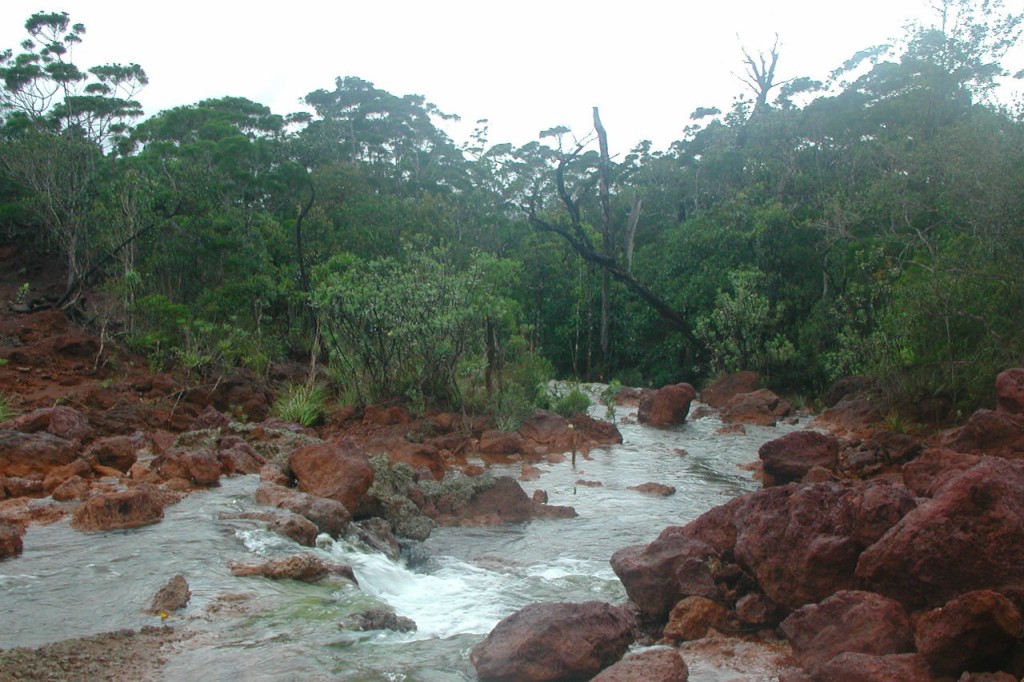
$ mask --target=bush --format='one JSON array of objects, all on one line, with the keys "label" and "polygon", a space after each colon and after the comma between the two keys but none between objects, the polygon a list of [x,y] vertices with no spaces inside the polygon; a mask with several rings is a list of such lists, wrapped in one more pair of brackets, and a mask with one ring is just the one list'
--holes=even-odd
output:
[{"label": "bush", "polygon": [[586,414],[591,404],[591,398],[577,386],[573,386],[571,390],[557,398],[554,402],[552,407],[553,411],[562,416],[568,418],[577,413],[582,413]]},{"label": "bush", "polygon": [[322,419],[326,402],[326,392],[322,386],[306,383],[288,384],[276,399],[271,409],[271,414],[276,417],[303,425],[308,427],[319,423]]}]

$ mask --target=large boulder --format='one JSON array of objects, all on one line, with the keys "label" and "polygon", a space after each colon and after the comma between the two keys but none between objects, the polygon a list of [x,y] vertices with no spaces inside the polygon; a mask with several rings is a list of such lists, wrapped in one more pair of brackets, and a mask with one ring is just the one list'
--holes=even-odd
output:
[{"label": "large boulder", "polygon": [[690,404],[696,395],[696,390],[689,384],[683,383],[668,385],[644,396],[641,400],[638,410],[637,416],[639,423],[658,428],[669,428],[684,423],[689,410]]},{"label": "large boulder", "polygon": [[1024,414],[1024,368],[1013,368],[1000,373],[996,379],[995,386],[997,410],[1011,414]]},{"label": "large boulder", "polygon": [[669,619],[663,630],[663,638],[670,641],[690,641],[700,639],[706,636],[711,628],[720,629],[728,623],[729,612],[726,608],[717,602],[702,596],[689,596],[677,603],[670,612]]},{"label": "large boulder", "polygon": [[1016,414],[1004,411],[981,409],[973,413],[965,425],[946,434],[942,437],[942,445],[956,451],[974,454],[982,454],[1014,459],[1024,459],[1024,414]]},{"label": "large boulder", "polygon": [[529,605],[500,621],[484,640],[473,647],[470,657],[481,682],[565,682],[590,679],[602,670],[620,660],[636,637],[636,623],[634,617],[623,608],[593,601],[582,603],[542,603]]},{"label": "large boulder", "polygon": [[913,494],[919,497],[931,497],[937,489],[956,476],[980,462],[980,456],[962,453],[943,448],[930,448],[902,467],[903,482]]},{"label": "large boulder", "polygon": [[630,599],[643,613],[659,621],[665,621],[677,602],[693,593],[706,597],[718,596],[709,572],[704,583],[708,588],[685,592],[678,573],[683,570],[685,576],[696,572],[694,568],[707,567],[710,559],[718,557],[715,549],[703,541],[685,535],[682,528],[674,527],[663,531],[658,538],[649,544],[626,547],[615,552],[611,558],[611,566],[623,584]]},{"label": "large boulder", "polygon": [[300,489],[310,494],[335,500],[342,503],[352,513],[359,507],[359,502],[373,483],[374,471],[369,459],[361,447],[347,438],[336,442],[311,444],[296,450],[289,457],[289,466],[298,483]]},{"label": "large boulder", "polygon": [[11,428],[28,433],[46,432],[68,440],[85,440],[90,435],[92,430],[87,417],[77,410],[68,406],[54,406],[56,407],[40,408],[18,416],[11,420]]},{"label": "large boulder", "polygon": [[123,491],[94,495],[80,505],[74,512],[71,523],[72,527],[84,531],[100,531],[132,528],[158,523],[164,516],[162,498],[150,488],[138,487]]},{"label": "large boulder", "polygon": [[217,443],[217,457],[225,474],[230,475],[259,474],[268,461],[246,441],[238,436],[226,436]]},{"label": "large boulder", "polygon": [[184,576],[177,574],[158,590],[154,597],[147,612],[156,615],[163,613],[168,613],[182,609],[186,606],[191,596],[189,585]]},{"label": "large boulder", "polygon": [[984,589],[1024,591],[1024,574],[1021,570],[1020,557],[1024,555],[1024,462],[985,457],[981,463],[951,479],[935,493],[934,497],[906,515],[878,541],[860,556],[856,573],[868,588],[898,600],[911,610],[937,607],[965,592]]},{"label": "large boulder", "polygon": [[503,476],[491,479],[472,480],[471,485],[472,492],[465,499],[466,488],[455,488],[447,495],[442,495],[434,500],[436,513],[431,515],[440,525],[459,526],[478,526],[520,523],[540,518],[571,518],[577,516],[573,507],[549,505],[534,501],[513,477]]},{"label": "large boulder", "polygon": [[615,664],[605,669],[590,681],[592,682],[688,682],[688,667],[679,652],[675,648],[659,647],[631,653]]},{"label": "large boulder", "polygon": [[840,590],[857,588],[855,572],[859,555],[880,538],[915,506],[914,500],[905,489],[881,482],[854,485],[826,482],[769,488],[749,496],[747,503],[737,510],[735,516],[737,535],[735,554],[737,563],[753,575],[765,595],[778,605],[791,610],[820,601]]},{"label": "large boulder", "polygon": [[758,453],[763,465],[763,470],[770,478],[772,483],[785,483],[801,480],[813,466],[818,466],[834,471],[838,463],[839,444],[835,436],[815,431],[802,430],[789,433],[763,444],[759,449]]},{"label": "large boulder", "polygon": [[924,657],[914,653],[880,655],[852,652],[846,652],[833,658],[813,671],[812,682],[935,682]]},{"label": "large boulder", "polygon": [[914,621],[917,650],[928,662],[933,673],[938,676],[958,676],[965,671],[994,671],[1010,669],[1012,656],[1022,634],[1022,619],[1017,607],[1005,596],[989,590],[968,592],[938,608],[923,613]]},{"label": "large boulder", "polygon": [[256,492],[256,502],[288,510],[305,518],[312,522],[320,532],[325,533],[334,538],[339,538],[345,533],[351,520],[351,515],[345,506],[336,500],[311,495],[270,482],[262,482]]},{"label": "large boulder", "polygon": [[727,374],[717,379],[711,384],[700,391],[700,401],[714,408],[722,408],[736,395],[755,392],[758,388],[760,383],[760,376],[757,372],[749,371],[736,372],[738,373]]},{"label": "large boulder", "polygon": [[137,452],[140,445],[140,439],[133,436],[122,435],[99,438],[91,444],[86,453],[86,458],[100,465],[112,468],[126,474],[136,462],[138,457]]},{"label": "large boulder", "polygon": [[151,462],[150,467],[165,479],[183,479],[197,486],[215,486],[218,482],[223,470],[221,462],[213,452],[203,449],[192,449],[170,448],[158,456]]},{"label": "large boulder", "polygon": [[0,429],[0,477],[24,478],[37,475],[45,476],[52,468],[68,464],[77,458],[80,446],[77,441],[63,438],[46,432],[26,433],[14,430]]},{"label": "large boulder", "polygon": [[876,656],[914,652],[914,633],[907,613],[898,602],[874,593],[859,591],[840,591],[820,603],[807,605],[790,614],[779,626],[793,648],[793,656],[803,668],[816,668],[841,653],[852,652],[876,655]]},{"label": "large boulder", "polygon": [[791,406],[770,390],[766,389],[761,389],[750,393],[738,394],[732,397],[721,410],[720,414],[721,420],[725,423],[737,423],[768,426],[775,426],[778,419],[791,413]]}]

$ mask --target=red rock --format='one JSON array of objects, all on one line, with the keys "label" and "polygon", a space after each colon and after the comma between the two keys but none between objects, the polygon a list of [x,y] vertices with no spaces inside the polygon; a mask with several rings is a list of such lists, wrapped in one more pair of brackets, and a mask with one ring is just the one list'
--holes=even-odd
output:
[{"label": "red rock", "polygon": [[673,495],[676,491],[675,487],[653,482],[649,482],[634,486],[628,486],[626,490],[631,490],[655,496],[666,497]]},{"label": "red rock", "polygon": [[61,501],[68,501],[76,499],[82,499],[87,495],[91,488],[90,483],[80,476],[74,475],[64,481],[52,490],[51,495],[54,500]]},{"label": "red rock", "polygon": [[841,653],[850,652],[869,654],[878,656],[914,652],[914,635],[907,612],[898,602],[874,593],[858,591],[840,591],[818,604],[809,604],[790,614],[782,623],[780,628],[792,646],[794,657],[801,666],[808,669],[817,668]]},{"label": "red rock", "polygon": [[545,451],[555,451],[566,452],[571,450],[574,442],[574,438],[579,439],[574,429],[570,429],[565,419],[555,413],[544,410],[536,410],[520,427],[517,432],[525,441],[545,446]]},{"label": "red rock", "polygon": [[810,426],[827,430],[841,438],[858,439],[866,437],[875,431],[878,423],[882,420],[885,401],[876,392],[850,394],[844,397],[832,407],[820,414]]},{"label": "red rock", "polygon": [[45,495],[43,480],[38,474],[31,478],[13,477],[0,477],[0,486],[4,489],[7,496],[12,498],[27,497],[39,497]]},{"label": "red rock", "polygon": [[73,408],[66,406],[57,406],[46,408],[41,408],[14,418],[11,423],[14,429],[28,433],[44,431],[68,440],[84,440],[89,436],[92,430],[87,417]]},{"label": "red rock", "polygon": [[314,496],[269,482],[263,482],[256,491],[256,502],[289,510],[311,521],[320,531],[329,535],[333,538],[339,538],[345,533],[351,520],[351,515],[342,503],[332,499]]},{"label": "red rock", "polygon": [[340,576],[354,583],[357,582],[350,566],[331,562],[327,562],[312,554],[303,553],[285,557],[272,559],[260,564],[255,564],[231,561],[228,566],[233,575],[241,577],[260,576],[276,580],[291,579],[307,582],[316,582],[332,575]]},{"label": "red rock", "polygon": [[280,486],[288,486],[291,482],[291,478],[281,467],[276,464],[269,462],[259,469],[260,481],[276,484]]},{"label": "red rock", "polygon": [[765,595],[780,606],[791,609],[822,600],[839,590],[853,589],[859,584],[854,574],[861,551],[874,543],[915,506],[913,498],[903,488],[872,481],[858,486],[827,482],[818,484],[790,484],[784,487],[769,488],[747,496],[747,503],[736,510],[735,521],[738,532],[734,551],[737,563],[754,576]]},{"label": "red rock", "polygon": [[531,481],[538,480],[541,475],[541,471],[536,467],[525,463],[521,468],[519,480],[524,481]]},{"label": "red rock", "polygon": [[922,614],[914,621],[917,650],[927,661],[933,673],[938,676],[956,676],[965,671],[992,671],[1009,669],[1012,655],[1022,633],[1022,619],[1017,607],[1003,595],[989,590],[979,590],[962,595],[940,607]]},{"label": "red rock", "polygon": [[817,466],[834,471],[838,463],[839,444],[834,435],[805,430],[791,432],[762,445],[758,452],[765,473],[769,476],[774,484],[801,480],[813,467]]},{"label": "red rock", "polygon": [[690,404],[696,396],[696,391],[691,385],[683,383],[663,387],[654,392],[643,397],[638,408],[637,418],[640,423],[657,428],[669,428],[684,423],[689,410]]},{"label": "red rock", "polygon": [[688,682],[688,667],[679,652],[673,648],[659,647],[628,654],[625,658],[604,670],[590,681],[592,682]]},{"label": "red rock", "polygon": [[125,473],[129,471],[137,460],[136,448],[138,444],[137,439],[130,436],[121,435],[101,438],[91,444],[86,453],[87,458],[101,465],[113,468]]},{"label": "red rock", "polygon": [[744,425],[736,423],[737,424],[727,424],[722,426],[715,430],[715,435],[746,435],[747,431]]},{"label": "red rock", "polygon": [[478,447],[479,452],[486,454],[518,454],[525,451],[525,439],[517,432],[513,432],[497,430],[487,430],[481,434]]},{"label": "red rock", "polygon": [[966,454],[943,448],[930,448],[902,467],[903,480],[908,489],[918,497],[931,497],[937,489],[954,477],[980,462],[980,456]]},{"label": "red rock", "polygon": [[1004,592],[1009,589],[1024,590],[1024,574],[1020,567],[1020,557],[1024,555],[1024,462],[985,457],[981,463],[950,480],[932,498],[904,517],[883,537],[860,556],[856,574],[868,588],[898,600],[911,610],[939,606],[963,593],[975,590],[992,589]]},{"label": "red rock", "polygon": [[135,488],[123,491],[96,495],[83,502],[74,512],[71,524],[74,528],[84,531],[98,531],[133,528],[160,522],[163,517],[163,504],[151,490],[142,488]]},{"label": "red rock", "polygon": [[228,429],[231,419],[211,405],[207,405],[191,424],[188,430],[193,431],[205,430],[210,429],[217,430]]},{"label": "red rock", "polygon": [[767,627],[777,625],[785,614],[778,606],[762,594],[753,592],[745,595],[737,600],[735,608],[736,615],[743,624],[759,627]]},{"label": "red rock", "polygon": [[663,637],[668,640],[675,641],[690,641],[700,639],[707,635],[709,628],[720,628],[727,622],[728,612],[726,608],[712,600],[698,596],[690,596],[678,602],[671,611],[668,622],[663,631]]},{"label": "red rock", "polygon": [[436,504],[440,514],[435,520],[442,525],[472,526],[495,525],[510,523],[520,523],[539,518],[571,518],[577,516],[573,507],[537,504],[528,496],[516,480],[507,476],[494,478],[491,485],[477,488],[472,494],[468,501],[439,499]]},{"label": "red rock", "polygon": [[371,405],[364,408],[363,419],[364,424],[383,426],[402,424],[408,423],[412,421],[411,417],[408,412],[398,406],[386,407]]},{"label": "red rock", "polygon": [[611,566],[623,584],[630,599],[642,612],[660,621],[664,621],[674,606],[685,597],[676,574],[688,559],[706,563],[709,558],[717,556],[715,550],[709,545],[699,540],[683,535],[681,528],[666,529],[652,544],[627,547],[616,551],[611,558]]},{"label": "red rock", "polygon": [[73,477],[90,477],[92,473],[92,469],[88,462],[81,457],[68,464],[50,470],[44,479],[43,484],[44,491],[51,494],[57,487],[67,480]]},{"label": "red rock", "polygon": [[838,655],[814,671],[812,678],[813,682],[935,682],[923,657],[913,653],[895,654],[880,656],[861,653],[850,652]]},{"label": "red rock", "polygon": [[995,386],[997,410],[1011,414],[1024,414],[1024,368],[1013,368],[1000,373],[996,378]]},{"label": "red rock", "polygon": [[20,555],[23,550],[23,544],[20,533],[18,528],[6,523],[0,522],[0,561]]},{"label": "red rock", "polygon": [[171,578],[165,585],[161,587],[155,595],[147,612],[156,615],[162,612],[169,613],[182,609],[186,606],[191,596],[191,592],[188,583],[183,576],[179,574]]},{"label": "red rock", "polygon": [[470,658],[481,682],[524,682],[589,679],[621,658],[636,636],[636,620],[624,609],[599,602],[579,603],[542,603],[529,605],[500,621],[484,640],[473,647]]},{"label": "red rock", "polygon": [[28,433],[11,430],[0,430],[0,477],[27,477],[33,475],[45,475],[53,468],[71,463],[78,455],[79,445],[77,441],[67,439],[44,432]]},{"label": "red rock", "polygon": [[441,480],[444,476],[445,470],[444,461],[440,451],[435,446],[424,443],[413,443],[403,438],[397,438],[389,441],[383,446],[383,450],[392,464],[399,463],[406,463],[415,471],[429,471],[429,476],[435,480]]},{"label": "red rock", "polygon": [[299,489],[310,494],[335,500],[342,503],[351,512],[357,509],[360,501],[373,483],[374,470],[362,448],[348,438],[337,442],[311,444],[294,451],[289,457],[289,466],[298,482]]},{"label": "red rock", "polygon": [[580,439],[580,444],[592,447],[597,446],[619,444],[623,442],[622,435],[616,425],[610,422],[593,418],[585,414],[577,413],[571,417],[570,422]]},{"label": "red rock", "polygon": [[735,396],[740,394],[749,393],[756,391],[760,382],[760,377],[758,373],[751,371],[743,371],[724,375],[702,390],[700,394],[700,401],[714,408],[722,408]]},{"label": "red rock", "polygon": [[943,446],[956,451],[974,454],[995,456],[1016,459],[1024,458],[1024,414],[1017,414],[981,409],[971,415],[967,423],[961,427],[945,434],[941,442]]},{"label": "red rock", "polygon": [[780,404],[780,398],[769,389],[761,389],[753,392],[735,395],[721,409],[720,416],[723,423],[738,423],[768,426],[775,426],[779,415],[776,411]]},{"label": "red rock", "polygon": [[222,466],[216,455],[208,450],[186,450],[178,448],[170,448],[155,458],[151,463],[151,469],[158,472],[165,479],[179,478],[199,486],[211,486],[217,484],[222,473]]},{"label": "red rock", "polygon": [[230,475],[255,474],[260,473],[268,461],[243,439],[237,436],[228,436],[221,439],[217,445],[217,457],[225,474]]}]

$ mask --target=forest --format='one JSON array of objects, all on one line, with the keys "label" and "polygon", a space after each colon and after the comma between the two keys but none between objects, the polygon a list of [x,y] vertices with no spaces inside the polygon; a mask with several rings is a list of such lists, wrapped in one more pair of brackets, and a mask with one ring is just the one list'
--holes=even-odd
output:
[{"label": "forest", "polygon": [[993,95],[1002,79],[1021,76],[1002,62],[1020,36],[1024,17],[988,0],[942,0],[933,25],[911,26],[898,44],[865,47],[823,81],[776,78],[779,45],[736,58],[746,77],[730,108],[679,112],[683,136],[664,151],[642,142],[626,155],[611,155],[598,108],[591,131],[554,125],[523,146],[491,141],[483,119],[469,140],[455,141],[444,130],[450,117],[421,95],[393,94],[352,75],[305,96],[306,112],[282,113],[232,95],[147,114],[135,99],[148,80],[142,65],[75,65],[71,48],[86,35],[67,13],[37,13],[26,20],[26,42],[0,54],[0,240],[60,259],[67,273],[63,294],[42,301],[25,287],[14,308],[47,305],[79,314],[107,337],[145,355],[153,368],[176,367],[200,374],[241,366],[259,374],[284,357],[314,364],[324,390],[354,404],[397,400],[420,410],[435,406],[493,413],[509,425],[547,398],[538,388],[551,378],[651,386],[684,381],[699,385],[725,372],[755,369],[769,386],[810,403],[835,379],[857,374],[877,378],[894,406],[938,401],[950,415],[990,402],[994,374],[1024,360],[1024,102],[1000,103]]}]

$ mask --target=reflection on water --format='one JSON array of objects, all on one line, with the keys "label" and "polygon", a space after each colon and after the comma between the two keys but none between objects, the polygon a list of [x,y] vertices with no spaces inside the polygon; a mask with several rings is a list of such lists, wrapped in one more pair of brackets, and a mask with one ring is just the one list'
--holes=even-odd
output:
[{"label": "reflection on water", "polygon": [[[351,542],[322,539],[315,553],[352,565],[361,587],[334,582],[316,584],[235,577],[227,570],[227,561],[277,556],[306,550],[248,520],[224,520],[222,514],[254,510],[255,477],[226,478],[220,488],[197,492],[167,509],[164,522],[139,529],[91,534],[71,530],[66,521],[28,530],[23,557],[0,563],[0,603],[4,604],[0,647],[33,646],[70,637],[154,624],[155,618],[142,612],[161,585],[178,572],[188,579],[193,595],[185,614],[172,616],[171,623],[200,633],[166,665],[164,679],[306,680],[327,679],[443,682],[475,679],[467,653],[499,620],[521,607],[537,601],[622,601],[626,594],[607,562],[613,552],[625,546],[652,541],[665,526],[684,524],[713,506],[758,487],[741,466],[755,460],[758,445],[786,430],[749,427],[746,435],[714,436],[718,421],[704,418],[667,432],[639,427],[630,411],[621,425],[623,445],[596,449],[575,463],[539,464],[540,478],[522,484],[526,491],[546,490],[550,504],[575,506],[579,518],[501,527],[437,529],[422,547],[433,557],[415,571]],[[413,633],[352,633],[336,625],[350,615],[382,603],[419,624]],[[626,489],[650,481],[674,486],[678,492],[665,499]],[[717,680],[716,669],[695,663],[691,680]],[[492,468],[495,474],[519,475],[519,464]],[[577,480],[601,482],[599,488],[577,485]]]}]

